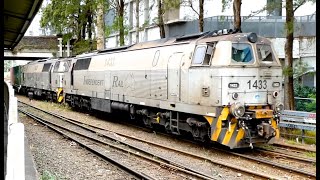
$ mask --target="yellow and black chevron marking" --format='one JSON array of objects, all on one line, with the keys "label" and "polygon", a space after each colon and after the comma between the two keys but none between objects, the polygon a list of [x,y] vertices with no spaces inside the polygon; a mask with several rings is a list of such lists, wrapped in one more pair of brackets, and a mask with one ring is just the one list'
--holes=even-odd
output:
[{"label": "yellow and black chevron marking", "polygon": [[[244,137],[244,133],[243,129],[237,127],[237,120],[230,114],[229,109],[228,107],[224,107],[221,112],[219,117],[215,118],[211,117],[205,117],[211,126],[211,133],[212,131],[211,137],[211,141],[215,141],[230,147],[231,148],[233,148],[237,146],[238,142]],[[225,123],[229,123],[230,121],[230,127],[227,126],[227,128],[222,128],[222,123],[224,122]]]},{"label": "yellow and black chevron marking", "polygon": [[58,88],[57,95],[59,104],[60,103],[61,103],[64,97],[63,96],[63,92],[62,94],[63,88]]},{"label": "yellow and black chevron marking", "polygon": [[[219,117],[215,118],[206,116],[205,117],[211,126],[211,140],[214,141],[218,142],[231,148],[234,148],[240,145],[240,141],[244,138],[245,134],[244,130],[243,129],[238,127],[238,121],[235,117],[234,118],[230,112],[228,107],[224,107],[221,112]],[[279,137],[279,131],[275,120],[272,119],[272,126],[276,129],[277,137]],[[256,106],[252,106],[247,109],[259,109],[264,108],[268,109],[269,107]],[[228,124],[225,129],[224,127],[223,129],[222,125],[223,121],[225,123],[229,123],[230,121],[230,128]]]}]

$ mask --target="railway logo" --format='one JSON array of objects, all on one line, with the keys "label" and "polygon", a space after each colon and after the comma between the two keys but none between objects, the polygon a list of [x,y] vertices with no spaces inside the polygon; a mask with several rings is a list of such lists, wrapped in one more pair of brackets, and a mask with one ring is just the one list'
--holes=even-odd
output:
[{"label": "railway logo", "polygon": [[119,80],[118,76],[113,76],[113,80],[112,87],[123,87],[123,81],[121,80]]},{"label": "railway logo", "polygon": [[99,86],[103,86],[104,84],[104,80],[91,79],[87,79],[85,75],[84,78],[83,84],[86,85]]}]

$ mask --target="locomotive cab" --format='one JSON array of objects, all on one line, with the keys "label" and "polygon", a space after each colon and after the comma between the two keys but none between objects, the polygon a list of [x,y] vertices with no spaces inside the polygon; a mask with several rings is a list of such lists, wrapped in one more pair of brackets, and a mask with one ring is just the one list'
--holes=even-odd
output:
[{"label": "locomotive cab", "polygon": [[237,147],[252,147],[253,144],[260,143],[271,143],[280,136],[278,126],[280,111],[283,111],[282,96],[282,69],[279,61],[270,41],[265,38],[259,37],[254,33],[241,33],[230,36],[222,37],[218,42],[210,42],[209,39],[204,40],[197,45],[193,56],[192,67],[199,65],[203,67],[210,66],[210,77],[215,80],[215,90],[217,99],[212,99],[216,105],[223,107],[217,117],[219,122],[213,127],[211,139],[219,142],[232,148]]}]

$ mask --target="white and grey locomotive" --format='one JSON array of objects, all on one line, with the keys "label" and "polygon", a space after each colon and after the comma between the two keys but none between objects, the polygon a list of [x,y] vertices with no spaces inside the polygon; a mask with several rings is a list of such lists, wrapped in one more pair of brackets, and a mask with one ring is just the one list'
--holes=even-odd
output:
[{"label": "white and grey locomotive", "polygon": [[[151,127],[158,125],[162,126],[169,132],[180,135],[191,133],[194,138],[198,140],[209,139],[232,148],[251,147],[255,144],[264,143],[271,143],[280,136],[278,127],[280,111],[284,108],[281,102],[282,86],[282,70],[281,65],[270,41],[253,33],[232,33],[224,30],[174,38],[140,43],[129,46],[105,50],[60,61],[67,66],[60,71],[63,91],[64,102],[73,107],[106,112],[122,111],[128,113],[130,117],[143,120],[144,124]],[[34,93],[38,92],[32,84],[24,83],[23,88]],[[24,79],[25,83],[30,79]]]}]

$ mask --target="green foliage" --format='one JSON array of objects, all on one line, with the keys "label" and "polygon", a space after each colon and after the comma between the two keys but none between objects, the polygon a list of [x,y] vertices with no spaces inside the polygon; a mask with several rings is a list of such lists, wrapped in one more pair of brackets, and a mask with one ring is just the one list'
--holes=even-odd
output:
[{"label": "green foliage", "polygon": [[[75,54],[79,54],[86,53],[91,51],[90,43],[90,41],[88,40],[82,40],[78,41],[74,44],[73,49],[73,53]],[[94,48],[91,50],[96,50],[96,41],[92,41],[92,45],[91,46]]]},{"label": "green foliage", "polygon": [[293,68],[294,74],[295,77],[299,77],[305,73],[308,69],[308,64],[303,62],[304,61],[299,60],[294,66]]},{"label": "green foliage", "polygon": [[[78,54],[75,52],[82,52],[90,47],[90,43],[86,43],[81,34],[91,33],[94,32],[97,12],[97,7],[99,3],[103,3],[105,9],[109,9],[109,1],[99,0],[51,0],[47,6],[41,9],[42,15],[40,22],[40,26],[43,28],[50,29],[54,30],[57,34],[62,34],[63,39],[64,43],[69,39],[77,37],[75,46],[79,49],[73,49],[74,54]],[[91,26],[91,30],[88,22],[89,19],[92,19]]]},{"label": "green foliage", "polygon": [[[287,134],[289,135],[287,135],[282,134],[288,139],[287,143],[294,145],[297,145],[301,143],[297,142],[296,137],[300,137],[299,138],[301,141],[302,130],[298,129],[281,128],[280,132]],[[311,138],[307,138],[305,137],[304,140],[305,144],[316,144],[316,132],[314,131],[309,131],[305,130],[305,136],[310,137]],[[294,136],[287,136],[290,135],[289,134]]]},{"label": "green foliage", "polygon": [[[11,67],[15,66],[16,62],[13,60],[4,60],[4,72],[9,72]],[[12,66],[11,64],[12,62]]]},{"label": "green foliage", "polygon": [[315,158],[316,157],[316,153],[314,152],[305,152],[305,155],[308,157]]},{"label": "green foliage", "polygon": [[181,3],[180,0],[163,0],[162,4],[163,2],[164,11],[170,10],[171,9],[175,9],[179,8]]},{"label": "green foliage", "polygon": [[[294,84],[294,95],[295,97],[306,98],[312,98],[316,99],[316,88],[306,87],[308,86],[302,86],[299,82],[295,81]],[[296,103],[296,110],[299,111],[315,112],[316,110],[316,100],[301,100],[297,99],[295,105]]]},{"label": "green foliage", "polygon": [[[316,112],[316,100],[311,100],[311,102],[307,103],[305,103],[305,110],[308,112]],[[308,98],[311,98],[316,99],[316,94],[310,94],[309,93]]]},{"label": "green foliage", "polygon": [[286,67],[283,67],[283,75],[286,76],[293,76],[294,72],[293,73],[293,68],[288,66],[284,66]]},{"label": "green foliage", "polygon": [[232,0],[222,0],[222,12],[223,12],[228,8],[230,7],[230,2],[231,4]]},{"label": "green foliage", "polygon": [[57,180],[58,178],[54,175],[48,171],[45,170],[40,178],[40,180]]}]

